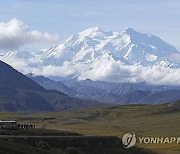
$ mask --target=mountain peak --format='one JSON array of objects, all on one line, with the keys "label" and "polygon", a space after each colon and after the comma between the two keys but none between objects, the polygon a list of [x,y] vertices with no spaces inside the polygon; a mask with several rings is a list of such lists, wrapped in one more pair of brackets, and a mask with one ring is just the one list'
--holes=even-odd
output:
[{"label": "mountain peak", "polygon": [[129,27],[130,28],[127,28],[121,33],[126,34],[130,34],[128,35],[132,34],[137,33],[134,29]]},{"label": "mountain peak", "polygon": [[79,33],[79,34],[84,35],[90,35],[99,31],[100,31],[100,28],[98,27],[93,27],[89,28]]},{"label": "mountain peak", "polygon": [[13,50],[15,51],[10,51],[6,54],[3,56],[7,57],[12,58],[10,57],[23,58],[21,59],[25,58],[26,59],[31,58],[34,56],[32,54],[27,51],[21,50]]},{"label": "mountain peak", "polygon": [[99,31],[101,29],[98,27],[91,27],[87,29],[84,31],[88,30],[86,31]]},{"label": "mountain peak", "polygon": [[87,41],[87,39],[90,43],[91,44],[96,44],[96,46],[98,42],[96,41],[101,41],[105,40],[109,37],[112,38],[118,35],[120,33],[109,31],[103,30],[98,27],[93,27],[89,28],[83,31],[73,35],[68,41],[71,40],[72,43],[72,40],[78,40],[82,42],[85,40]]}]

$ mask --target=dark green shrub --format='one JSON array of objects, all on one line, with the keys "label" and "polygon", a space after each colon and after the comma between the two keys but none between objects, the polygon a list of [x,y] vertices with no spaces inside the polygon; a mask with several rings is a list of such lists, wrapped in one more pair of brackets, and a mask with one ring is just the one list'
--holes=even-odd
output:
[{"label": "dark green shrub", "polygon": [[82,154],[80,150],[80,149],[72,147],[67,147],[66,150],[67,154]]},{"label": "dark green shrub", "polygon": [[47,145],[49,144],[43,141],[41,139],[37,145],[37,148],[40,149],[47,149],[47,150],[51,149],[49,145]]}]

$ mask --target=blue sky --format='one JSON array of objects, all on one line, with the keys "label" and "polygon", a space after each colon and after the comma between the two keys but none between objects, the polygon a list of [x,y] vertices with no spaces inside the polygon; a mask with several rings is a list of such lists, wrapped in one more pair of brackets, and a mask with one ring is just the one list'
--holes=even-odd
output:
[{"label": "blue sky", "polygon": [[[13,17],[21,21],[26,25],[28,25],[29,30],[37,30],[41,32],[47,32],[51,34],[59,33],[59,38],[58,42],[61,42],[70,36],[74,33],[81,31],[87,28],[92,27],[98,26],[102,29],[116,31],[120,32],[126,28],[131,27],[136,30],[142,32],[149,32],[160,37],[161,38],[174,46],[180,51],[180,0],[0,0],[0,22],[9,22]],[[47,47],[53,44],[51,43],[41,43],[36,44],[32,45],[32,43],[20,46],[21,49],[26,48],[32,50],[38,50],[43,47]]]}]

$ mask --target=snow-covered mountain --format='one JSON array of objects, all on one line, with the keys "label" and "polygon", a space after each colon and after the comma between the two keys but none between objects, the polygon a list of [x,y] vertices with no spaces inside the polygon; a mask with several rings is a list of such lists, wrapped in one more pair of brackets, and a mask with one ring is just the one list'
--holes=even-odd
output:
[{"label": "snow-covered mountain", "polygon": [[34,56],[27,51],[9,51],[8,53],[4,55],[5,60],[6,59],[11,58],[23,59],[27,59],[27,60],[31,58],[34,58]]},{"label": "snow-covered mountain", "polygon": [[100,59],[103,57],[113,58],[116,61],[120,61],[126,64],[140,64],[144,66],[151,66],[155,64],[161,64],[166,63],[171,65],[167,57],[173,53],[180,53],[177,49],[165,42],[159,38],[149,33],[141,33],[137,32],[131,28],[128,28],[121,33],[102,30],[96,27],[94,27],[73,35],[67,40],[64,43],[57,46],[53,46],[52,48],[42,50],[43,52],[41,59],[44,63],[44,64],[48,64],[53,62],[54,64],[61,65],[65,61],[70,61],[74,63],[80,62],[89,63],[95,60]]},{"label": "snow-covered mountain", "polygon": [[[137,76],[148,69],[152,70],[153,66],[157,70],[161,72],[161,68],[172,68],[179,69],[180,65],[175,63],[170,60],[169,55],[176,54],[180,53],[176,48],[165,42],[159,38],[149,33],[143,33],[137,32],[131,28],[127,28],[121,33],[117,32],[107,31],[102,30],[97,27],[93,27],[73,35],[68,39],[59,45],[55,45],[48,49],[42,49],[40,54],[32,55],[26,51],[22,52],[16,51],[10,52],[5,55],[0,57],[1,60],[8,62],[13,59],[20,61],[26,62],[26,69],[25,73],[29,73],[28,71],[32,72],[39,75],[62,76],[77,76],[81,79],[89,78],[93,80],[108,80],[120,82],[129,81],[135,82],[140,81],[146,81],[145,75]],[[20,69],[21,72],[25,70]],[[172,70],[168,70],[169,73]],[[155,80],[157,80],[155,76]]]}]

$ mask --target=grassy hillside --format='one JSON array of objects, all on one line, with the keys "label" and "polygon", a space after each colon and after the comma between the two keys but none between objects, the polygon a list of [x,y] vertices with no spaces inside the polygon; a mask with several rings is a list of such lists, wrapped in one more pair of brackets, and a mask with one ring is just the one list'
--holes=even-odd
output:
[{"label": "grassy hillside", "polygon": [[[163,137],[161,136],[177,137],[179,136],[180,124],[180,106],[179,108],[180,101],[178,102],[160,105],[142,105],[120,106],[102,107],[82,109],[67,111],[56,113],[40,114],[28,115],[17,114],[7,113],[0,113],[0,119],[4,119],[11,118],[16,119],[23,123],[28,122],[34,123],[40,128],[44,128],[58,130],[71,131],[88,135],[95,135],[116,136],[121,138],[125,133],[130,132],[135,132],[137,136],[150,136]],[[142,144],[138,144],[136,145],[145,148],[149,148],[164,153],[175,154],[180,152],[180,148],[178,144]]]}]

